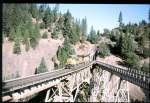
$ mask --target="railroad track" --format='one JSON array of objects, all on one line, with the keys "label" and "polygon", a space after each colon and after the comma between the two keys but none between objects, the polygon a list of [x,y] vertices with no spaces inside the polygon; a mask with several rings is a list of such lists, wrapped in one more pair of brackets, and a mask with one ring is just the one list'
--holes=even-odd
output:
[{"label": "railroad track", "polygon": [[2,94],[8,93],[23,88],[33,85],[41,83],[48,81],[50,81],[64,76],[74,74],[72,73],[77,72],[88,67],[92,65],[98,65],[107,70],[110,72],[112,72],[117,75],[123,77],[123,79],[128,80],[130,82],[140,86],[141,87],[149,90],[150,78],[149,74],[145,74],[141,72],[135,71],[131,69],[127,68],[126,69],[124,68],[119,67],[108,64],[98,61],[93,61],[91,62],[83,63],[79,65],[74,66],[74,68],[70,69],[62,69],[56,70],[52,72],[43,73],[26,77],[3,81],[2,86]]},{"label": "railroad track", "polygon": [[2,86],[2,94],[3,94],[14,91],[19,89],[24,88],[28,86],[29,86],[40,83],[53,80],[58,78],[74,73],[72,72],[76,72],[86,68],[92,65],[94,63],[92,62],[91,62],[87,64],[85,63],[78,65],[71,69],[63,69],[65,68],[57,70],[56,70],[52,72],[43,73],[39,74],[26,77],[20,78],[9,80],[3,81]]}]

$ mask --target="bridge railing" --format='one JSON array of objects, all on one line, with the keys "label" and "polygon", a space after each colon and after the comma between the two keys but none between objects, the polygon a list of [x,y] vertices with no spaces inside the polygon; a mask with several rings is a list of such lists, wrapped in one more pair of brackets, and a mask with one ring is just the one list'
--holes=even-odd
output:
[{"label": "bridge railing", "polygon": [[[141,86],[148,89],[150,88],[148,87],[150,83],[150,77],[148,75],[144,74],[140,74],[137,70],[135,71],[136,70],[132,70],[129,68],[125,68],[119,67],[112,65],[104,63],[104,62],[97,61],[95,62],[101,65],[101,66],[109,68],[108,70],[114,71],[115,72],[123,76],[124,74],[124,76],[132,78],[133,79],[128,79],[131,80],[134,82],[138,83],[139,85],[143,85]],[[134,81],[133,80],[134,78]]]},{"label": "bridge railing", "polygon": [[20,88],[22,88],[36,84],[43,83],[43,82],[53,80],[57,78],[60,78],[66,75],[70,75],[72,73],[77,72],[88,67],[94,63],[92,62],[88,63],[83,63],[79,65],[76,66],[78,67],[71,69],[63,69],[65,68],[58,70],[56,70],[52,72],[50,72],[39,74],[26,77],[14,79],[12,80],[3,81],[3,92],[2,92],[3,94],[8,92],[18,90]]},{"label": "bridge railing", "polygon": [[118,66],[105,63],[100,61],[95,61],[98,62],[107,67],[109,67],[113,69],[114,67],[114,69],[117,68],[122,70],[129,71],[131,73],[138,74],[142,76],[149,77],[150,77],[150,74],[148,73],[146,73],[142,71],[134,69],[123,67]]},{"label": "bridge railing", "polygon": [[122,75],[130,76],[130,77],[139,79],[140,80],[143,82],[144,82],[148,85],[150,81],[150,79],[148,75],[144,74],[140,74],[139,72],[132,70],[129,68],[123,68],[115,66],[108,64],[98,61],[93,61],[91,62],[85,62],[78,65],[73,69],[64,69],[56,70],[52,72],[49,72],[40,74],[27,77],[23,78],[20,78],[12,80],[8,80],[3,82],[5,85],[2,87],[5,89],[10,88],[8,89],[16,90],[13,88],[20,88],[34,84],[39,83],[39,81],[42,82],[52,79],[56,78],[56,77],[58,78],[64,75],[68,75],[70,73],[76,72],[86,68],[90,65],[93,65],[94,63],[98,63],[103,66],[108,68],[112,68],[108,70],[112,70],[121,74]]}]

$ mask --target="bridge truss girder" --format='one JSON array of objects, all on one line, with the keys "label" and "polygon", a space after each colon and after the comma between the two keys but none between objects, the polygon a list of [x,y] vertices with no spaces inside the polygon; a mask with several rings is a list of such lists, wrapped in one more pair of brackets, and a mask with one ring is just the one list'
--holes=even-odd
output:
[{"label": "bridge truss girder", "polygon": [[[50,88],[47,92],[45,100],[45,102],[53,102],[51,101],[56,102],[75,102],[75,101],[80,90],[81,83],[82,84],[84,83],[82,82],[87,82],[89,85],[91,76],[90,69],[92,67],[87,68],[89,69],[84,69],[79,72],[77,72],[69,76],[68,76],[60,81],[56,86],[57,89],[54,92],[53,88]],[[53,93],[50,97],[50,91],[53,91]],[[71,92],[75,91],[75,95],[73,95],[73,93]]]},{"label": "bridge truss girder", "polygon": [[[117,88],[116,97],[115,94],[115,89],[112,89],[110,93],[110,89],[109,85],[110,77],[112,76],[108,75],[108,72],[104,70],[102,70],[102,73],[98,72],[94,72],[93,78],[94,84],[94,88],[92,90],[90,101],[91,102],[100,102],[98,101],[107,102],[130,102],[129,93],[127,85],[125,85],[127,89],[124,89],[120,88],[119,84],[117,82]],[[98,95],[99,95],[101,91],[102,91],[101,100],[98,100]],[[120,81],[121,83],[121,80]]]}]

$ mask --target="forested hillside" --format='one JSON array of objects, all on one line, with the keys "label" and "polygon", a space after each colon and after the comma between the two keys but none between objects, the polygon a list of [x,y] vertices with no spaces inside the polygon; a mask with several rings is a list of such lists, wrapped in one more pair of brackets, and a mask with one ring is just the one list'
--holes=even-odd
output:
[{"label": "forested hillside", "polygon": [[[63,36],[65,39],[64,45],[63,47],[59,47],[57,54],[58,54],[56,58],[61,62],[60,65],[64,66],[66,61],[65,61],[68,57],[69,55],[73,53],[73,49],[71,45],[81,41],[82,43],[86,38],[86,30],[87,26],[86,21],[86,17],[80,21],[81,20],[74,19],[69,10],[66,13],[62,14],[59,11],[59,5],[57,5],[53,8],[50,8],[48,5],[44,4],[40,5],[34,4],[3,4],[3,43],[6,38],[11,42],[13,43],[13,53],[19,56],[20,55],[22,54],[21,45],[25,45],[25,49],[27,53],[31,48],[37,51],[40,39],[48,39],[49,36],[56,40],[61,38],[59,37]],[[38,67],[38,65],[37,64],[37,69],[36,71],[45,71],[45,69],[43,70],[38,70],[40,68],[46,66],[40,66],[40,62]],[[41,65],[45,65],[43,61],[43,58],[41,61]],[[45,31],[45,30],[48,32],[42,32],[44,33],[39,32],[42,30]],[[26,56],[30,56],[29,54],[25,54]],[[40,45],[44,45],[46,42],[43,44],[41,43]],[[49,52],[52,54],[54,53]],[[29,62],[27,65],[30,64]],[[44,47],[43,50],[45,50]]]},{"label": "forested hillside", "polygon": [[[83,41],[84,36],[86,36],[86,18],[82,19],[81,23],[80,20],[76,20],[75,17],[74,19],[69,11],[69,9],[65,14],[61,14],[59,11],[59,5],[57,5],[52,9],[48,6],[44,4],[44,5],[37,6],[36,4],[4,4],[3,7],[3,31],[4,37],[8,37],[10,41],[14,41],[15,43],[14,49],[14,53],[20,53],[19,47],[20,43],[22,43],[26,44],[26,50],[28,50],[30,46],[31,47],[35,48],[38,43],[39,38],[41,38],[41,36],[39,32],[39,29],[41,29],[45,28],[52,32],[52,38],[56,38],[56,40],[61,32],[64,36],[65,37],[69,37],[69,42],[73,44],[80,40],[82,40],[80,38],[81,36]],[[33,24],[32,22],[32,18],[35,18],[37,21],[42,20],[42,22],[40,23]]]},{"label": "forested hillside", "polygon": [[[92,39],[95,42],[98,42],[97,37],[101,39],[103,37],[104,37],[111,40],[110,41],[109,43],[100,43],[99,45],[100,51],[98,54],[98,55],[103,56],[109,55],[110,52],[122,58],[124,61],[125,62],[121,63],[122,65],[135,69],[139,69],[146,72],[150,72],[149,66],[149,62],[144,62],[141,67],[140,59],[141,60],[145,58],[149,58],[150,56],[150,50],[149,46],[150,42],[150,23],[146,22],[145,20],[141,20],[141,22],[137,23],[133,23],[129,22],[129,23],[125,25],[123,22],[123,19],[122,12],[120,12],[118,20],[120,26],[109,31],[108,29],[105,29],[103,34],[101,34],[101,36],[96,35],[96,34],[91,28],[91,33],[97,36],[96,38],[92,37],[92,35],[90,35]],[[149,13],[149,20],[150,18],[150,11]],[[93,41],[89,40],[92,42],[93,44]]]},{"label": "forested hillside", "polygon": [[[54,8],[50,8],[48,5],[44,4],[40,5],[34,4],[3,4],[3,39],[7,37],[9,41],[14,42],[13,53],[18,55],[21,54],[20,44],[24,44],[27,52],[31,48],[35,49],[38,44],[40,39],[44,39],[50,36],[54,39],[58,39],[62,35],[65,39],[63,46],[58,48],[57,52],[56,57],[60,62],[60,67],[63,67],[66,63],[67,59],[70,55],[75,54],[74,49],[71,45],[75,45],[78,42],[83,43],[88,40],[92,44],[96,44],[99,49],[97,53],[98,56],[103,57],[107,56],[111,54],[114,54],[121,57],[125,61],[121,64],[132,68],[139,69],[144,71],[149,72],[149,63],[145,62],[140,66],[140,60],[145,58],[149,58],[150,54],[149,46],[150,36],[150,24],[144,20],[140,20],[142,21],[138,23],[133,23],[123,24],[123,14],[124,13],[120,12],[118,20],[120,26],[111,30],[105,29],[103,33],[100,33],[100,31],[96,31],[92,26],[89,35],[87,32],[87,21],[86,17],[81,20],[74,18],[69,10],[63,14],[59,11],[59,6],[57,3]],[[43,29],[47,29],[50,34],[45,31],[42,35],[39,31]],[[149,21],[150,19],[150,10],[149,12]],[[33,24],[33,18],[36,21]],[[42,58],[42,66],[44,60]],[[110,42],[105,42],[108,40]]]}]

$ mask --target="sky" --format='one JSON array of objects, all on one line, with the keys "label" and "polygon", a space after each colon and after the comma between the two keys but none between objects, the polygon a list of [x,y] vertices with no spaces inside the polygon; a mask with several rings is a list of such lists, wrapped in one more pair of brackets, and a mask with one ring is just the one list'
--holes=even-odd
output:
[{"label": "sky", "polygon": [[[126,24],[130,22],[133,23],[138,23],[142,20],[144,20],[148,22],[148,13],[150,6],[150,5],[144,4],[109,4],[59,4],[59,11],[62,13],[66,13],[68,9],[71,12],[72,16],[76,18],[81,20],[81,19],[86,17],[87,19],[87,28],[88,34],[92,25],[97,32],[98,29],[102,33],[104,28],[106,28],[110,30],[118,26],[119,25],[118,20],[119,14],[121,10],[123,18],[123,23]],[[50,4],[48,5],[52,8],[56,5],[54,4]]]}]

